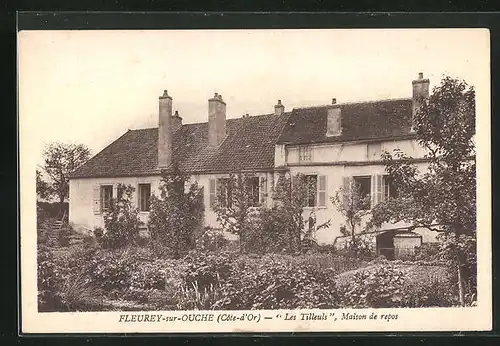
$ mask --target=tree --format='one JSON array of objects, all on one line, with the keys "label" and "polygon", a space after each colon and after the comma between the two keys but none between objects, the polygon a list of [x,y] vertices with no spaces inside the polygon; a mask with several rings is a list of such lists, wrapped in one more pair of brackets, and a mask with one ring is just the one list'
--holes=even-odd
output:
[{"label": "tree", "polygon": [[434,231],[442,232],[447,241],[443,243],[452,254],[453,264],[457,266],[459,299],[464,305],[464,280],[467,275],[467,255],[463,250],[470,247],[462,243],[470,244],[470,240],[475,237],[476,223],[476,171],[474,138],[475,134],[475,90],[464,81],[448,77],[444,77],[440,85],[436,86],[428,99],[421,99],[421,105],[414,116],[413,124],[418,144],[427,150],[426,158],[428,162],[427,172],[420,172],[411,157],[397,149],[392,154],[385,152],[383,156],[388,174],[398,188],[400,198],[388,200],[377,205],[374,209],[371,224],[376,226],[384,222],[392,222],[403,221],[411,223],[415,227],[424,227]]},{"label": "tree", "polygon": [[50,179],[49,188],[50,186],[50,194],[57,197],[61,205],[62,205],[69,194],[69,174],[73,172],[90,158],[90,150],[82,144],[50,143],[43,153],[44,159],[43,169]]},{"label": "tree", "polygon": [[[216,202],[215,200],[214,210],[217,216],[217,221],[220,222],[223,229],[228,232],[239,236],[240,247],[240,251],[244,251],[248,234],[256,226],[254,222],[255,220],[250,217],[252,210],[257,213],[257,209],[260,205],[260,199],[258,187],[262,188],[259,178],[251,174],[241,172],[237,174],[231,174],[226,178],[220,179],[218,184]],[[254,184],[255,179],[258,179],[258,185]]]},{"label": "tree", "polygon": [[151,208],[148,223],[152,238],[165,246],[172,254],[173,258],[179,258],[187,252],[195,247],[196,234],[201,232],[204,209],[202,190],[196,182],[190,182],[190,176],[184,174],[175,167],[172,172],[166,172],[162,173],[162,179],[160,185],[160,196],[151,196]]},{"label": "tree", "polygon": [[362,194],[361,185],[351,178],[348,183],[338,189],[334,196],[330,198],[332,204],[344,218],[348,228],[345,235],[349,235],[351,238],[349,245],[351,250],[356,254],[358,254],[360,245],[356,235],[357,228],[360,227],[364,217],[370,213],[370,212],[366,206],[370,204],[370,197]]},{"label": "tree", "polygon": [[37,168],[36,173],[36,189],[37,195],[41,200],[49,198],[51,194],[51,190],[49,184],[43,179],[42,174]]},{"label": "tree", "polygon": [[[299,253],[303,251],[303,242],[310,242],[315,232],[321,229],[329,227],[330,220],[316,226],[315,211],[313,208],[307,220],[303,218],[304,208],[307,204],[311,191],[315,191],[316,187],[316,182],[304,175],[299,173],[294,176],[284,174],[279,177],[273,195],[273,199],[275,203],[272,209],[274,216],[275,222],[281,229],[281,234],[285,237],[286,241],[285,245],[288,252],[295,253]],[[306,228],[306,221],[310,223]]]}]

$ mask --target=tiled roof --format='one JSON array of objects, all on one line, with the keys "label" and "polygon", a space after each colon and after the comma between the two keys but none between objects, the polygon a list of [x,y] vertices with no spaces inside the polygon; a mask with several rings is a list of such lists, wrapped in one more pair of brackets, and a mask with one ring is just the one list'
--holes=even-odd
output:
[{"label": "tiled roof", "polygon": [[[227,137],[219,147],[209,147],[208,142],[208,123],[186,124],[173,134],[173,159],[182,171],[190,173],[215,172],[233,172],[243,170],[264,170],[273,168],[275,145],[289,116],[289,112],[279,116],[273,114],[247,117],[227,120]],[[158,133],[157,127],[148,129],[130,130],[109,145],[72,174],[71,178],[96,177],[113,177],[155,175],[160,173],[157,167],[158,157],[157,153]]]},{"label": "tiled roof", "polygon": [[[298,144],[331,142],[338,142],[371,139],[394,138],[409,135],[412,107],[412,99],[395,99],[370,102],[351,103],[305,108],[298,108],[293,110],[285,128],[279,139],[278,143]],[[333,107],[341,107],[341,117],[342,135],[327,137],[327,110]]]},{"label": "tiled roof", "polygon": [[[350,103],[334,105],[341,108],[342,132],[340,136],[326,137],[327,111],[333,105],[305,108],[297,108],[280,116],[271,114],[227,120],[227,137],[219,147],[211,147],[208,143],[208,123],[186,124],[173,134],[173,160],[181,170],[188,173],[233,172],[244,170],[268,170],[274,167],[275,143],[299,144],[393,138],[409,136],[412,103],[411,99],[398,99],[372,102]],[[109,145],[72,174],[71,178],[96,177],[114,177],[156,175],[160,173],[157,166],[158,158],[157,152],[158,128],[130,130]]]}]

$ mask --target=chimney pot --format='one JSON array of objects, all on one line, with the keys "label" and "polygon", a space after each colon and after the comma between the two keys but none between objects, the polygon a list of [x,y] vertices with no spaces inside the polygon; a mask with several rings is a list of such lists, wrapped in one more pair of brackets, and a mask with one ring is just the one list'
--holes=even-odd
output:
[{"label": "chimney pot", "polygon": [[179,114],[177,110],[176,109],[174,116],[179,116]]},{"label": "chimney pot", "polygon": [[336,98],[332,98],[332,104],[336,104],[337,102]]},{"label": "chimney pot", "polygon": [[275,112],[273,113],[276,115],[282,115],[284,112],[284,108],[285,108],[280,99],[277,103],[274,107]]},{"label": "chimney pot", "polygon": [[423,74],[421,71],[418,75],[418,79],[423,79]]}]

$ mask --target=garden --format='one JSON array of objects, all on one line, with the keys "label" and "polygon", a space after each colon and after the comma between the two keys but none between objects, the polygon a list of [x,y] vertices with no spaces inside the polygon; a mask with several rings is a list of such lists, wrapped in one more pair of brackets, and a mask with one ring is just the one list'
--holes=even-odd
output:
[{"label": "garden", "polygon": [[[245,176],[231,177],[232,191],[231,207],[227,205],[227,194],[218,196],[215,207],[224,229],[238,235],[239,241],[228,241],[219,230],[202,227],[200,221],[203,211],[198,194],[200,190],[196,183],[188,184],[189,178],[178,173],[163,176],[160,195],[153,197],[148,226],[151,235],[146,239],[139,235],[140,220],[132,202],[133,187],[120,185],[118,197],[105,217],[106,231],[97,228],[92,235],[82,236],[82,242],[73,244],[67,241],[76,233],[69,224],[64,224],[55,236],[48,236],[52,231],[50,217],[39,211],[38,268],[38,311],[186,310],[298,309],[436,307],[460,306],[457,272],[450,251],[455,248],[445,238],[440,244],[419,247],[412,259],[391,261],[375,256],[372,245],[364,242],[358,237],[341,249],[325,246],[308,247],[311,235],[325,224],[306,231],[300,201],[301,190],[284,177],[278,184],[274,199],[279,202],[269,208],[253,209],[246,204]],[[475,305],[475,239],[467,238],[462,247],[469,255],[465,305]]]}]

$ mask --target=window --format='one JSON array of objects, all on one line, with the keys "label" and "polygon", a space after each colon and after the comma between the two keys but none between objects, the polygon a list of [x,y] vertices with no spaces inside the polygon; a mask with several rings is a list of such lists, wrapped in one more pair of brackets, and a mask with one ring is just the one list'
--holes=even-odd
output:
[{"label": "window", "polygon": [[216,198],[216,180],[214,179],[210,179],[209,182],[209,202],[210,208],[214,209]]},{"label": "window", "polygon": [[107,211],[111,208],[113,197],[113,186],[111,185],[102,185],[100,189],[101,211]]},{"label": "window", "polygon": [[378,142],[380,143],[369,143],[367,146],[367,150],[368,160],[380,160],[380,157],[382,153],[382,143]]},{"label": "window", "polygon": [[306,175],[306,179],[307,197],[307,202],[306,206],[310,207],[314,207],[316,206],[317,198],[317,190],[318,192],[317,186],[317,182],[318,178],[317,175]]},{"label": "window", "polygon": [[362,209],[369,210],[371,205],[371,200],[370,202],[371,194],[371,176],[355,176],[354,178],[353,176],[354,183],[359,187],[362,198],[366,198],[365,202],[362,206],[361,205]]},{"label": "window", "polygon": [[149,212],[150,210],[150,206],[151,188],[151,184],[139,184],[139,210],[142,212]]},{"label": "window", "polygon": [[300,146],[298,150],[299,150],[299,162],[307,161],[311,161],[312,159],[312,150],[310,146]]},{"label": "window", "polygon": [[384,194],[384,199],[386,200],[390,198],[397,198],[398,196],[398,192],[395,185],[393,181],[389,176],[385,175],[383,176]]},{"label": "window", "polygon": [[259,191],[260,185],[260,181],[259,177],[252,177],[247,179],[247,193],[250,197],[250,206],[255,207],[259,205],[260,194]]}]

